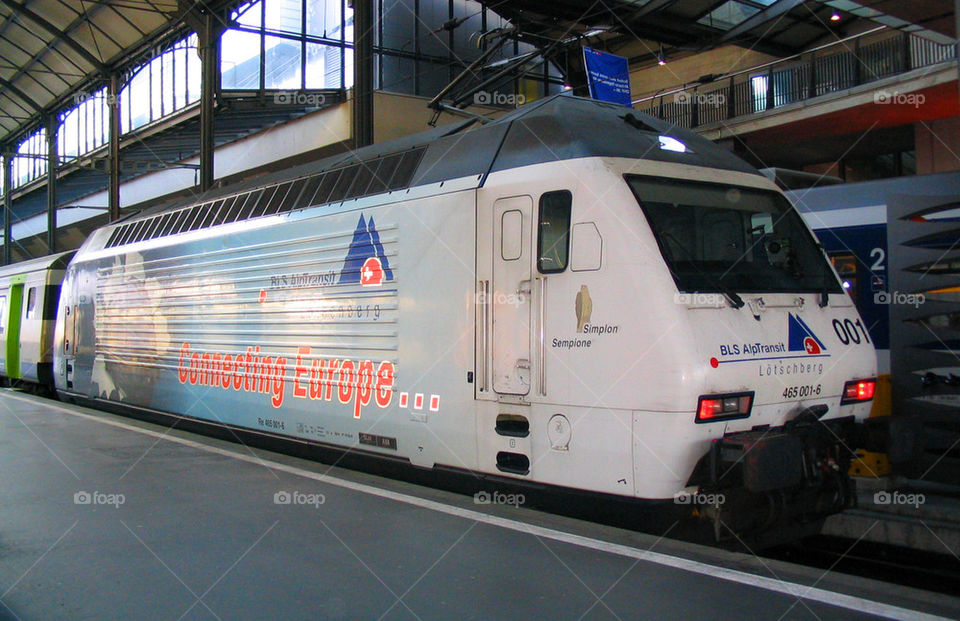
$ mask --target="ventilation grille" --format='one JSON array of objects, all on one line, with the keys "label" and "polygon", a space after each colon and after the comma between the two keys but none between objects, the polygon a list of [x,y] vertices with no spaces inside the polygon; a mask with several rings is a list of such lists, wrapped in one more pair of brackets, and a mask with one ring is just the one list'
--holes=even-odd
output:
[{"label": "ventilation grille", "polygon": [[384,156],[322,173],[222,198],[214,199],[189,207],[124,224],[114,229],[106,245],[110,248],[254,218],[279,214],[307,207],[321,205],[408,188],[426,147],[416,149]]}]

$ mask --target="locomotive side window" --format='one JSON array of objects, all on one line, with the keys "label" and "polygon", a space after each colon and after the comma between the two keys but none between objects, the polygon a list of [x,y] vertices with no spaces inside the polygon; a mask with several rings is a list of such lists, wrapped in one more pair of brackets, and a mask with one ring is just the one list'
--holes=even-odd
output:
[{"label": "locomotive side window", "polygon": [[501,220],[501,258],[506,261],[511,261],[519,259],[522,253],[522,234],[523,230],[522,223],[522,212],[518,210],[510,210],[503,213]]},{"label": "locomotive side window", "polygon": [[6,321],[7,301],[7,297],[7,295],[0,296],[0,334],[3,334],[5,331]]},{"label": "locomotive side window", "polygon": [[538,244],[538,268],[541,273],[552,273],[561,272],[566,269],[568,261],[570,224],[571,216],[572,194],[566,190],[546,192],[541,197],[539,203]]},{"label": "locomotive side window", "polygon": [[32,319],[36,317],[37,295],[37,287],[31,287],[28,291],[25,319]]}]

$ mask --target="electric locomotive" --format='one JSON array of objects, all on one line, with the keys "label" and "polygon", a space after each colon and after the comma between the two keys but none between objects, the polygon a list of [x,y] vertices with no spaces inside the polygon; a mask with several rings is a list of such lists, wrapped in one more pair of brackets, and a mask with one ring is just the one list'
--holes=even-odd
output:
[{"label": "electric locomotive", "polygon": [[758,531],[786,521],[812,522],[849,505],[853,496],[846,470],[858,422],[869,414],[877,366],[870,336],[813,235],[774,184],[727,151],[691,133],[617,105],[561,95],[533,102],[491,123],[461,122],[209,193],[194,201],[107,225],[92,233],[67,267],[57,321],[54,378],[61,397],[141,414],[160,413],[301,444],[332,447],[411,468],[465,474],[484,480],[635,500],[679,514],[711,518],[717,533]]}]

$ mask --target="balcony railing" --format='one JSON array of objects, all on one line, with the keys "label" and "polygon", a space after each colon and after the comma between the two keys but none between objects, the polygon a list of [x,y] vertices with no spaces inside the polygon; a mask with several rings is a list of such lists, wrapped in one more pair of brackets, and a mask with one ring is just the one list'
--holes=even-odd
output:
[{"label": "balcony railing", "polygon": [[736,73],[720,76],[704,76],[694,85],[673,89],[634,101],[634,106],[641,111],[685,128],[692,128],[756,114],[865,84],[885,78],[956,59],[956,45],[937,43],[909,33],[880,28],[790,57]]}]

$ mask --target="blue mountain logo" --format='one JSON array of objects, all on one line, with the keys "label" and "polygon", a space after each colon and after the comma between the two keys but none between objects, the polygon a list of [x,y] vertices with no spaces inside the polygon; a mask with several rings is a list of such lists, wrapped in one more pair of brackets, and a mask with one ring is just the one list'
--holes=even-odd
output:
[{"label": "blue mountain logo", "polygon": [[344,265],[339,278],[338,284],[359,284],[363,286],[378,286],[384,281],[393,280],[393,274],[383,248],[376,226],[372,217],[368,221],[361,215],[346,257]]},{"label": "blue mountain logo", "polygon": [[827,349],[823,343],[813,332],[809,327],[799,316],[789,313],[788,316],[788,351],[804,351],[808,354],[814,355],[819,354]]}]

